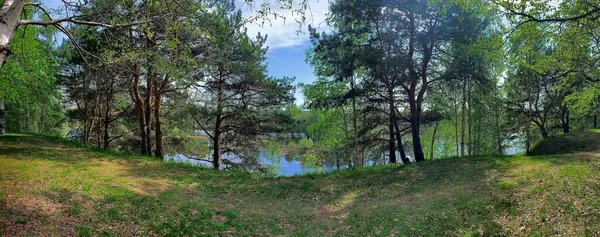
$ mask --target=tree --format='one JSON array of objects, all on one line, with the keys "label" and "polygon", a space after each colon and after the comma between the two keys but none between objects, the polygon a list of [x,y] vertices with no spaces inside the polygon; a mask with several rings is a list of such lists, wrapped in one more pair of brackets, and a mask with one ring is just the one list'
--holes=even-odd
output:
[{"label": "tree", "polygon": [[[358,118],[359,114],[358,107],[358,100],[362,93],[359,87],[359,81],[363,73],[358,62],[358,57],[360,57],[360,49],[355,49],[354,44],[357,43],[352,34],[346,34],[343,32],[339,32],[329,35],[325,33],[317,33],[315,28],[309,27],[310,36],[315,48],[307,52],[307,62],[311,64],[315,70],[315,74],[322,79],[321,83],[327,83],[325,78],[330,78],[334,80],[330,84],[338,84],[335,82],[342,82],[350,85],[343,94],[335,93],[327,97],[329,93],[312,96],[308,95],[314,108],[337,107],[342,107],[347,104],[351,104],[352,118],[352,133],[354,145],[353,160],[350,165],[361,166],[364,162],[364,157],[361,157],[359,150],[359,130]],[[390,159],[395,161],[395,152],[390,152]],[[316,82],[313,88],[320,88]],[[391,145],[390,151],[396,150]],[[333,85],[332,88],[339,88]],[[391,140],[393,146],[394,139]]]},{"label": "tree", "polygon": [[[416,161],[424,161],[424,156],[421,143],[420,130],[423,111],[423,106],[428,89],[438,78],[435,68],[441,55],[450,42],[472,40],[472,34],[461,30],[472,28],[475,32],[485,26],[485,22],[478,21],[472,11],[462,10],[471,7],[479,10],[483,5],[461,2],[464,6],[452,2],[406,1],[337,1],[332,4],[332,11],[331,24],[339,28],[340,34],[349,35],[344,38],[359,39],[346,44],[352,50],[358,48],[361,56],[358,60],[360,65],[366,68],[373,83],[383,85],[390,120],[388,124],[389,128],[390,140],[393,140],[395,127],[399,116],[397,101],[404,101],[409,109],[409,113],[406,119],[410,123],[413,146],[413,151]],[[395,98],[398,91],[402,91],[402,98]],[[395,161],[394,155],[390,152],[390,161]],[[389,143],[392,151],[393,144]]]},{"label": "tree", "polygon": [[[318,144],[324,157],[335,157],[335,163],[339,170],[342,162],[346,163],[351,167],[361,166],[365,162],[358,158],[357,150],[359,149],[357,138],[352,138],[352,134],[357,134],[356,128],[351,120],[356,117],[352,109],[346,102],[346,98],[344,98],[349,89],[347,83],[342,81],[333,82],[321,76],[318,80],[310,84],[300,84],[305,100],[305,106],[311,113],[314,118],[310,123],[306,130],[307,135]],[[347,154],[353,154],[349,159],[345,159]]]},{"label": "tree", "polygon": [[[0,67],[2,67],[9,53],[9,45],[16,30],[21,26],[35,25],[40,26],[53,26],[67,36],[80,51],[75,38],[62,23],[91,26],[104,29],[127,28],[144,24],[148,26],[159,25],[161,19],[165,19],[167,13],[172,18],[177,18],[175,22],[185,24],[190,22],[178,18],[181,14],[171,14],[174,9],[179,13],[195,13],[194,7],[204,5],[204,1],[143,1],[139,3],[128,1],[98,1],[72,2],[63,0],[67,17],[53,19],[48,10],[44,8],[42,4],[37,2],[28,2],[24,0],[4,0],[0,9]],[[301,2],[296,6],[292,1],[281,0],[281,8],[292,11],[300,18],[295,20],[299,23],[303,23],[305,19],[305,10],[310,7],[306,1]],[[158,147],[154,155],[162,156],[162,137],[160,117],[160,106],[153,106],[156,123]],[[151,113],[142,111],[146,114],[144,120],[146,124],[145,126],[140,119],[140,125],[146,131],[142,133],[146,146],[143,153],[150,154],[151,142],[149,137],[150,127],[149,121]],[[147,15],[143,14],[144,18],[137,21],[131,19],[140,15],[132,14],[133,5],[143,6],[147,14],[154,9],[153,14]],[[272,14],[269,4],[262,4],[255,21]],[[158,101],[163,97],[167,90],[162,90],[157,83],[155,87],[146,88],[152,92]],[[0,124],[4,124],[4,99],[0,99]],[[159,81],[147,83],[150,85],[162,80],[161,85],[169,81],[170,76],[163,75],[159,80],[158,75],[154,78]],[[150,43],[156,35],[146,35]],[[115,12],[115,6],[125,6]],[[245,2],[253,4],[253,0]],[[28,7],[33,11],[25,11]],[[150,109],[150,105],[146,105],[146,109]],[[155,48],[155,44],[148,48]],[[146,99],[145,102],[152,102]],[[110,11],[102,11],[107,9]]]},{"label": "tree", "polygon": [[212,142],[213,157],[211,162],[216,170],[221,167],[223,153],[232,153],[243,158],[243,150],[257,145],[252,143],[261,133],[278,131],[283,124],[289,124],[289,115],[283,113],[282,109],[293,101],[291,79],[287,78],[277,79],[267,77],[264,63],[266,50],[264,43],[266,38],[259,35],[255,40],[248,36],[244,27],[241,12],[233,12],[234,5],[224,5],[212,13],[212,21],[208,31],[212,33],[203,39],[212,42],[195,56],[200,65],[195,74],[197,79],[196,88],[198,94],[193,100],[191,105],[193,114],[198,126],[209,136]]}]

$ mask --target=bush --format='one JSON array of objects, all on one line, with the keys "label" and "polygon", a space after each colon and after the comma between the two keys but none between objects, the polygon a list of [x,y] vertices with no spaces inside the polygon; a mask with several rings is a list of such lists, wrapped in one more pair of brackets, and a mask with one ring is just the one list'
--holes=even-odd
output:
[{"label": "bush", "polygon": [[301,149],[302,148],[312,148],[314,145],[313,141],[311,139],[307,138],[303,138],[298,141],[298,144]]}]

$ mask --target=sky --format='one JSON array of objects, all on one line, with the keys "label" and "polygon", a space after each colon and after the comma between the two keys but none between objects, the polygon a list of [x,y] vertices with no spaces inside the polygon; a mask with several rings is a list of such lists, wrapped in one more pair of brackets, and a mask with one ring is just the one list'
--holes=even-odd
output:
[{"label": "sky", "polygon": [[[270,16],[265,24],[259,24],[259,22],[251,23],[247,25],[249,35],[255,35],[259,32],[264,35],[268,35],[266,44],[269,48],[267,55],[268,76],[280,77],[287,76],[296,78],[295,83],[311,83],[316,79],[311,66],[307,65],[305,61],[306,51],[311,45],[308,33],[308,25],[311,25],[321,31],[326,30],[326,15],[328,11],[328,0],[308,0],[308,8],[306,12],[306,21],[301,25],[296,22],[296,18],[291,10],[281,10],[277,0],[257,0],[253,5],[237,4],[242,10],[245,17],[256,15],[256,10],[260,8],[260,4],[267,3],[271,6],[272,11],[285,18]],[[295,94],[297,105],[302,105],[303,101],[301,90],[297,88]],[[300,0],[293,0],[296,4]]]},{"label": "sky", "polygon": [[[296,17],[291,10],[281,10],[280,3],[276,0],[257,0],[251,5],[244,3],[246,0],[236,0],[238,8],[242,10],[244,17],[250,17],[255,16],[260,8],[261,4],[266,3],[271,7],[271,11],[282,17],[268,16],[264,23],[256,21],[247,24],[248,32],[249,36],[254,36],[260,33],[268,36],[266,44],[269,48],[267,55],[267,68],[269,76],[278,77],[296,77],[295,84],[300,83],[312,83],[316,78],[311,67],[305,63],[305,52],[311,45],[309,38],[307,29],[309,24],[321,31],[326,28],[325,20],[328,9],[328,0],[307,0],[309,8],[306,13],[306,21],[301,25],[296,22]],[[47,0],[42,4],[48,9],[59,9],[62,5],[61,0]],[[304,100],[301,91],[297,88],[295,94],[297,105],[302,105]],[[298,0],[292,0],[297,5],[300,1]]]}]

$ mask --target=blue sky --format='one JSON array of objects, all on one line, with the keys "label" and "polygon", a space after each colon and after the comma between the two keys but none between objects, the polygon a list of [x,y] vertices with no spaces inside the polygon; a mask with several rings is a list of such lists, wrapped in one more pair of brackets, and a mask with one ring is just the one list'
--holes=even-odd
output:
[{"label": "blue sky", "polygon": [[[261,3],[268,3],[271,7],[272,11],[285,18],[269,16],[266,24],[249,23],[247,26],[249,35],[254,35],[259,32],[268,36],[266,45],[270,48],[267,55],[268,72],[270,76],[279,77],[287,76],[296,78],[295,83],[308,83],[313,82],[316,78],[311,67],[305,63],[306,50],[311,46],[307,30],[309,24],[321,31],[327,29],[325,21],[328,10],[328,0],[307,0],[309,8],[306,12],[306,22],[302,25],[296,24],[296,18],[291,11],[278,9],[279,4],[277,0],[256,0],[253,5],[242,4],[243,0],[238,0],[238,5],[242,10],[244,16],[249,17],[255,15],[255,9],[259,9]],[[296,91],[296,104],[302,105],[303,101],[303,97],[301,92],[298,88]],[[299,0],[294,0],[294,4],[300,2]]]},{"label": "blue sky", "polygon": [[[310,42],[303,42],[302,44],[291,47],[279,48],[269,50],[267,54],[268,72],[269,76],[280,77],[287,76],[296,78],[295,83],[310,83],[314,81],[316,77],[314,76],[312,67],[305,63],[305,52],[310,46]],[[303,95],[298,87],[296,90],[296,104],[302,105],[303,101]]]},{"label": "blue sky", "polygon": [[[278,0],[255,0],[254,4],[250,5],[243,3],[246,0],[237,0],[238,6],[242,10],[245,17],[253,16],[263,3],[268,3],[271,7],[271,11],[285,18],[269,16],[265,24],[253,23],[248,23],[247,27],[249,35],[255,35],[259,32],[264,35],[268,35],[267,44],[269,50],[267,53],[267,63],[269,76],[278,77],[296,77],[295,83],[308,83],[313,82],[316,78],[313,73],[313,69],[305,63],[305,52],[311,45],[306,27],[310,24],[321,30],[325,29],[325,20],[328,9],[328,0],[308,0],[308,4],[309,8],[306,15],[307,17],[305,24],[301,25],[295,22],[296,16],[291,11],[279,9],[279,5]],[[42,3],[47,9],[58,10],[64,5],[60,0],[49,0]],[[302,105],[303,101],[303,97],[301,92],[298,88],[296,91],[296,104]],[[294,4],[300,2],[299,0],[294,0]],[[301,28],[301,32],[297,31]]]}]

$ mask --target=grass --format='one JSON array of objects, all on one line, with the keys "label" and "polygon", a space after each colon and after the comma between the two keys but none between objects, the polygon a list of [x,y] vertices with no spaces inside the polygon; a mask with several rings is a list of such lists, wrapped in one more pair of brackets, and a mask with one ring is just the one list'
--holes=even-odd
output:
[{"label": "grass", "polygon": [[600,143],[594,141],[598,141],[600,130],[595,129],[581,132],[562,134],[556,136],[552,136],[544,140],[539,143],[530,151],[531,155],[566,154],[584,152],[600,152]]},{"label": "grass", "polygon": [[[561,155],[459,158],[431,161],[416,165],[363,168],[324,175],[270,178],[234,171],[215,171],[186,165],[166,163],[150,158],[87,149],[65,141],[27,134],[13,134],[0,138],[0,236],[65,235],[72,236],[274,236],[383,236],[394,235],[441,236],[572,235],[600,235],[600,160],[595,152]],[[585,136],[589,143],[600,144],[600,135],[594,131],[571,136]]]}]

